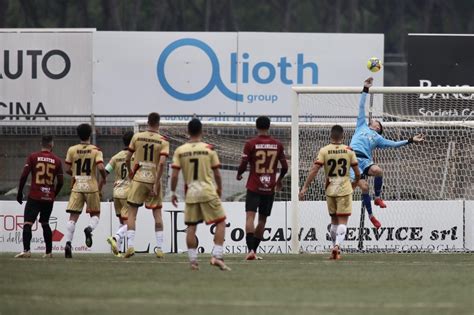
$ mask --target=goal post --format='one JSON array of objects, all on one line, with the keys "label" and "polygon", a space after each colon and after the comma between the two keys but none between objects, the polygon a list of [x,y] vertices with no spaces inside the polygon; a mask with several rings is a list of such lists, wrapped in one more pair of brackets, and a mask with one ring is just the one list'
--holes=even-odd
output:
[{"label": "goal post", "polygon": [[[465,237],[465,216],[473,215],[465,212],[463,201],[474,199],[473,169],[474,157],[474,87],[372,87],[366,102],[366,119],[372,116],[383,123],[384,137],[393,140],[407,139],[417,133],[426,134],[425,143],[395,149],[377,150],[376,161],[384,171],[384,194],[390,206],[383,210],[373,207],[374,214],[382,217],[382,232],[373,228],[368,220],[363,221],[366,211],[357,209],[360,194],[357,189],[354,195],[353,215],[349,222],[354,229],[354,241],[348,250],[369,251],[378,246],[374,239],[386,238],[381,251],[407,251],[406,242],[397,242],[391,233],[409,228],[410,222],[424,231],[421,236],[412,237],[410,251],[426,250],[465,251],[465,240],[439,247],[440,241],[439,233],[450,234],[453,239]],[[330,220],[324,205],[325,195],[321,184],[323,175],[319,174],[309,191],[311,201],[298,201],[298,192],[319,149],[329,142],[329,129],[337,123],[344,128],[344,141],[348,145],[355,130],[362,87],[299,87],[293,87],[291,127],[291,178],[292,232],[292,249],[293,253],[309,251],[324,251],[329,243],[328,238],[321,242],[327,245],[314,250],[307,250],[301,234],[308,222],[324,220],[326,224],[318,224],[324,230]],[[451,213],[458,219],[448,224],[445,218],[450,216],[446,207],[450,207],[449,202],[455,202],[457,209]],[[372,111],[367,113],[371,101],[375,102]]]}]

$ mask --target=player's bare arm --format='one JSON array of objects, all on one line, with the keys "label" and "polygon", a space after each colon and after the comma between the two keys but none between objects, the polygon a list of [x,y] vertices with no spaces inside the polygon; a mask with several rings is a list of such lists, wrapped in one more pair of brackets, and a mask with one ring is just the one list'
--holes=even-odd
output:
[{"label": "player's bare arm", "polygon": [[99,191],[101,191],[103,187],[106,183],[106,181],[107,173],[103,164],[104,163],[99,163],[97,166],[98,169],[101,177],[101,179],[99,183]]},{"label": "player's bare arm", "polygon": [[28,178],[30,171],[31,173],[31,168],[28,162],[27,162],[24,167],[21,175],[18,190],[16,199],[20,205],[21,204],[23,203],[23,193],[24,187]]},{"label": "player's bare arm", "polygon": [[236,177],[236,178],[238,181],[242,180],[243,176],[241,175],[247,170],[248,160],[248,152],[249,150],[247,142],[244,147],[244,151],[242,155],[241,160]]},{"label": "player's bare arm", "polygon": [[239,166],[238,171],[236,177],[236,178],[238,181],[242,180],[243,176],[242,175],[247,169],[248,159],[243,157],[242,156],[241,162]]},{"label": "player's bare arm", "polygon": [[299,198],[301,200],[303,200],[306,193],[309,187],[309,186],[316,176],[319,171],[321,167],[322,166],[318,163],[314,163],[312,167],[309,172],[308,176],[301,190],[300,189]]},{"label": "player's bare arm", "polygon": [[65,173],[71,176],[73,175],[72,172],[72,164],[66,163],[65,166]]},{"label": "player's bare arm", "polygon": [[171,181],[171,194],[172,192],[171,200],[172,204],[176,207],[178,206],[178,199],[176,194],[176,190],[178,182],[179,176],[179,171],[181,170],[173,168],[172,170]]},{"label": "player's bare arm", "polygon": [[282,183],[283,179],[288,172],[288,164],[285,158],[284,160],[280,160],[280,164],[281,168],[280,173],[275,185],[275,190],[277,191],[281,191],[282,187]]},{"label": "player's bare arm", "polygon": [[133,154],[134,153],[129,150],[128,149],[125,161],[125,165],[128,173],[129,178],[132,180],[134,175],[131,168],[131,159]]},{"label": "player's bare arm", "polygon": [[358,185],[359,181],[360,181],[361,177],[360,171],[358,165],[356,164],[357,165],[352,165],[351,167],[354,172],[355,176],[355,178],[351,185],[354,190]]},{"label": "player's bare arm", "polygon": [[217,168],[213,168],[214,178],[217,186],[217,190],[216,190],[219,197],[221,197],[222,193],[222,177],[219,168],[215,167]]},{"label": "player's bare arm", "polygon": [[157,166],[158,170],[154,185],[152,191],[152,195],[156,196],[157,195],[159,194],[161,187],[161,179],[164,172],[164,166],[166,162],[166,156],[162,155],[160,158]]}]

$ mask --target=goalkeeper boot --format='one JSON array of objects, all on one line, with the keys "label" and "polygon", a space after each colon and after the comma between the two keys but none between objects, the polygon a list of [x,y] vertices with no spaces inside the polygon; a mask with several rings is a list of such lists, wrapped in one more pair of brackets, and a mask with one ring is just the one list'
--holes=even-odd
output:
[{"label": "goalkeeper boot", "polygon": [[156,247],[154,251],[157,258],[160,259],[164,258],[165,255],[164,254],[162,250],[163,249],[157,248]]},{"label": "goalkeeper boot", "polygon": [[376,217],[372,215],[370,218],[370,220],[376,229],[379,229],[381,227],[381,223],[375,218]]},{"label": "goalkeeper boot", "polygon": [[123,257],[125,258],[129,258],[133,256],[134,256],[135,252],[133,247],[129,247],[125,253]]},{"label": "goalkeeper boot", "polygon": [[114,237],[111,236],[107,238],[107,242],[110,244],[111,248],[112,251],[114,255],[118,257],[120,256],[120,252],[116,241]]},{"label": "goalkeeper boot", "polygon": [[257,259],[255,252],[252,249],[247,255],[245,259],[248,260],[253,260]]},{"label": "goalkeeper boot", "polygon": [[213,256],[211,258],[210,264],[219,268],[220,270],[225,271],[231,271],[231,268],[230,268],[225,264],[223,259],[221,258],[217,258]]},{"label": "goalkeeper boot", "polygon": [[85,242],[86,246],[90,248],[91,247],[93,243],[92,238],[92,228],[89,226],[84,229],[85,237]]},{"label": "goalkeeper boot", "polygon": [[65,251],[65,258],[72,258],[72,247],[71,242],[66,242]]},{"label": "goalkeeper boot", "polygon": [[381,208],[385,208],[387,207],[384,201],[381,197],[377,197],[374,199],[374,203],[375,205],[380,207]]},{"label": "goalkeeper boot", "polygon": [[16,258],[31,258],[31,252],[29,251],[24,251],[14,256]]}]

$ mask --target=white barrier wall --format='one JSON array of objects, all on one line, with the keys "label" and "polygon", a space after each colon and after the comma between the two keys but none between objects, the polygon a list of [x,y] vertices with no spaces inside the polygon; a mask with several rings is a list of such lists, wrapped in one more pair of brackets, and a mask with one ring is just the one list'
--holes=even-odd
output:
[{"label": "white barrier wall", "polygon": [[[474,228],[474,202],[452,201],[390,201],[390,208],[378,212],[378,217],[385,225],[379,230],[366,228],[363,235],[365,249],[415,250],[442,250],[465,247],[473,250]],[[310,251],[322,251],[328,249],[330,244],[327,228],[329,221],[325,202],[306,202],[301,208],[303,221],[300,232],[303,249]],[[259,252],[270,253],[284,253],[291,252],[289,246],[291,242],[291,216],[286,202],[275,202]],[[85,247],[83,230],[88,221],[88,216],[82,215],[77,225],[73,246],[75,252],[110,253],[106,238],[118,229],[118,221],[115,217],[112,203],[103,202],[100,225],[94,232],[94,246],[89,249]],[[23,207],[13,201],[0,201],[0,252],[18,252],[22,250]],[[240,254],[246,251],[244,227],[245,223],[244,203],[223,203],[227,214],[227,224],[225,248],[226,253]],[[184,203],[177,210],[169,203],[165,203],[163,208],[164,232],[165,236],[164,247],[165,252],[178,252],[185,251],[185,228],[183,214]],[[155,241],[153,216],[149,210],[141,208],[138,215],[135,247],[138,252],[153,252]],[[67,202],[56,202],[50,222],[54,233],[53,250],[61,253],[65,244],[63,235],[68,217],[65,211]],[[353,215],[350,220],[345,248],[357,248],[359,233],[359,225],[360,203],[355,202]],[[213,244],[213,226],[199,225],[198,230],[199,248],[200,252],[211,252]],[[32,252],[44,252],[44,247],[41,227],[37,223],[33,227]]]}]

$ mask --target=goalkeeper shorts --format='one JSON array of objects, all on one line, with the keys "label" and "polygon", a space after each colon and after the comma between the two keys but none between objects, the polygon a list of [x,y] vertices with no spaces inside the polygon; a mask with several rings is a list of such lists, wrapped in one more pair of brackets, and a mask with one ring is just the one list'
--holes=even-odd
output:
[{"label": "goalkeeper shorts", "polygon": [[[358,158],[357,157],[359,170],[361,174],[361,178],[364,179],[368,176],[368,172],[371,166],[375,164],[372,160],[363,158]],[[353,182],[355,179],[355,174],[351,167],[350,172],[350,177]]]}]

